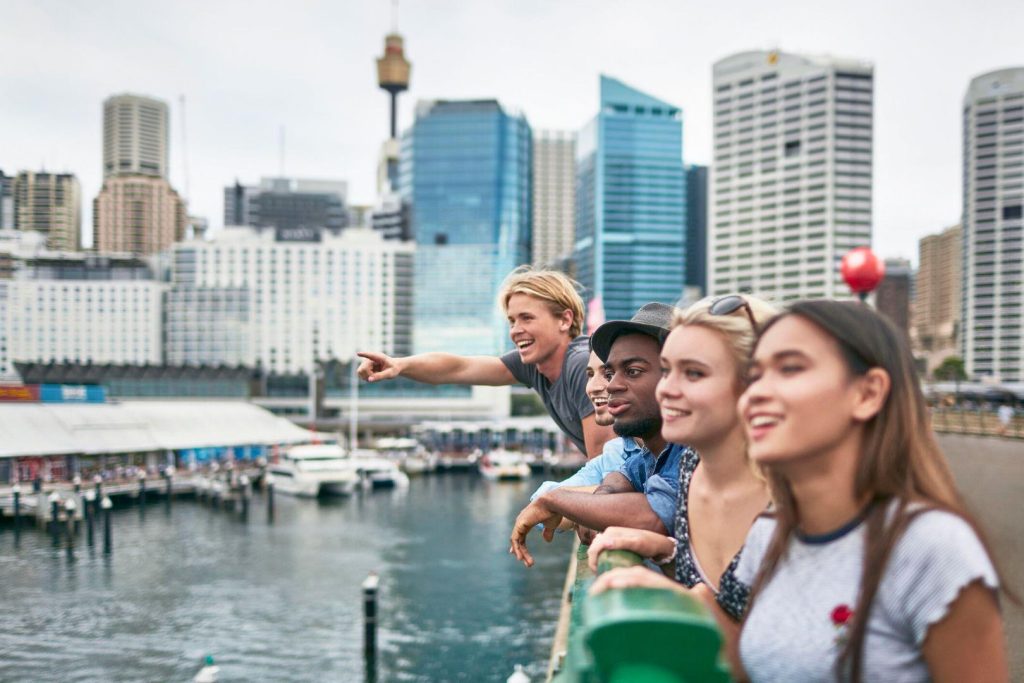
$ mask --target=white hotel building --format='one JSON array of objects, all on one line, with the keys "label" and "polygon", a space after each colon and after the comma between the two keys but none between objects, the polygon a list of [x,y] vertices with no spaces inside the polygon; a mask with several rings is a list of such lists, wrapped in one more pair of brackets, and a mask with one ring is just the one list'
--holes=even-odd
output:
[{"label": "white hotel building", "polygon": [[1024,115],[1024,68],[1010,68],[983,74],[971,80],[963,104],[963,214],[962,219],[963,257],[963,351],[966,370],[970,376],[1006,382],[1024,382],[1024,245]]},{"label": "white hotel building", "polygon": [[336,235],[324,230],[300,228],[261,231],[250,227],[227,227],[208,240],[179,243],[173,247],[172,288],[167,295],[166,354],[167,364],[198,363],[242,364],[274,373],[308,372],[315,360],[349,360],[358,349],[379,350],[400,355],[410,352],[413,244],[386,240],[369,229],[348,229]]},{"label": "white hotel building", "polygon": [[162,297],[167,285],[153,280],[152,272],[145,262],[125,254],[97,254],[78,252],[51,252],[42,247],[46,237],[36,233],[8,233],[0,236],[0,274],[0,378],[13,378],[17,361],[36,362],[115,364],[160,364],[162,360]]},{"label": "white hotel building", "polygon": [[713,66],[714,110],[714,159],[709,186],[708,259],[707,279],[709,295],[744,292],[779,301],[799,298],[846,297],[850,294],[839,273],[839,260],[853,247],[871,245],[872,208],[873,66],[866,62],[752,50],[722,59]]}]

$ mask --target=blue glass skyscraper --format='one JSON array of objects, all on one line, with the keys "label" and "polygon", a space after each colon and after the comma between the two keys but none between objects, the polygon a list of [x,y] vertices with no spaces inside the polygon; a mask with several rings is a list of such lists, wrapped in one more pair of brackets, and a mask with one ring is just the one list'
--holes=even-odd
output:
[{"label": "blue glass skyscraper", "polygon": [[577,152],[577,218],[574,256],[578,280],[586,287],[588,298],[601,297],[606,319],[628,319],[643,304],[654,300],[672,304],[682,296],[685,278],[686,195],[682,147],[682,110],[632,88],[615,79],[600,76],[600,112],[579,134]]},{"label": "blue glass skyscraper", "polygon": [[400,166],[400,192],[411,208],[412,231],[417,243],[414,302],[414,352],[441,350],[468,355],[497,353],[509,347],[504,317],[496,302],[498,288],[511,269],[530,261],[531,225],[531,130],[524,116],[506,109],[494,100],[425,102],[418,106],[414,126],[403,136]]}]

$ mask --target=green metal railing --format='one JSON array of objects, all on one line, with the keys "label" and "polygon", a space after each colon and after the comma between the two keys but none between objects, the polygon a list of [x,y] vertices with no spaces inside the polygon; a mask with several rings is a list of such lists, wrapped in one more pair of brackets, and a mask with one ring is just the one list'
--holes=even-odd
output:
[{"label": "green metal railing", "polygon": [[[714,618],[699,600],[671,590],[643,588],[612,589],[590,597],[587,592],[595,577],[587,563],[587,545],[577,548],[576,576],[572,591],[572,610],[566,654],[551,681],[559,683],[726,683],[731,680],[722,652],[722,638]],[[606,551],[599,560],[598,575],[613,568],[640,565],[643,560],[634,553],[623,551]]]}]

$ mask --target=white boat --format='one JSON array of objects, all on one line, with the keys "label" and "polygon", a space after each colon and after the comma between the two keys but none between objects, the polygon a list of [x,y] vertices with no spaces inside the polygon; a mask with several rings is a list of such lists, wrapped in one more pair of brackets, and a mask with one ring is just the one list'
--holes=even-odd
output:
[{"label": "white boat", "polygon": [[337,444],[295,445],[286,451],[278,463],[270,465],[268,470],[276,490],[282,493],[305,497],[316,497],[320,495],[352,495],[361,478],[342,448]]},{"label": "white boat", "polygon": [[395,461],[379,455],[377,451],[370,449],[360,449],[355,452],[350,460],[350,465],[356,472],[361,481],[364,488],[406,488],[409,484],[409,478],[399,467]]},{"label": "white boat", "polygon": [[490,481],[509,480],[524,480],[530,478],[531,470],[524,454],[499,448],[489,452],[479,460],[479,472]]}]

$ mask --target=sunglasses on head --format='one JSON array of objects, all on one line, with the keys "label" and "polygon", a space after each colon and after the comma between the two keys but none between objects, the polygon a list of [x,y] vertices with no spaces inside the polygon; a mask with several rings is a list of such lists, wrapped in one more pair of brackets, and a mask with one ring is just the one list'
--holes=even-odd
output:
[{"label": "sunglasses on head", "polygon": [[751,307],[744,297],[740,295],[728,295],[717,299],[708,307],[708,312],[712,315],[720,316],[730,315],[741,308],[744,310],[749,320],[755,335],[760,331],[756,321]]}]

